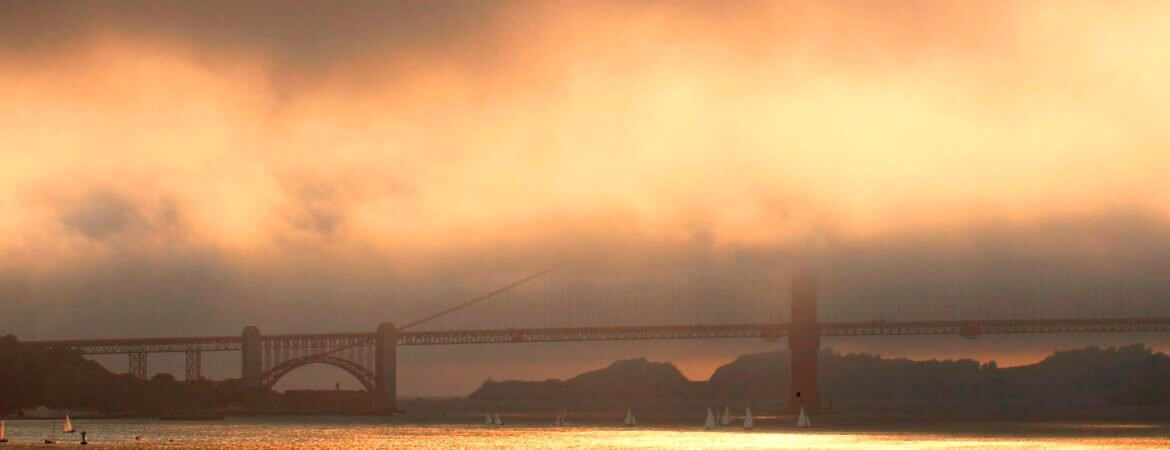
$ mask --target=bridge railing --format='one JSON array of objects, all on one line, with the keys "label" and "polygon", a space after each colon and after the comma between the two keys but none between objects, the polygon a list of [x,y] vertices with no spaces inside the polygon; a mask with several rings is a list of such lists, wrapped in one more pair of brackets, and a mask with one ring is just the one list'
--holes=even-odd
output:
[{"label": "bridge railing", "polygon": [[[398,345],[441,345],[584,341],[732,338],[752,338],[777,339],[788,335],[790,323],[750,323],[736,324],[548,328],[475,329],[432,331],[406,331],[398,334]],[[1097,319],[981,320],[977,321],[887,321],[823,322],[818,324],[821,336],[961,335],[969,337],[985,334],[1160,332],[1170,332],[1170,318],[1111,318]],[[29,345],[64,346],[89,355],[104,354],[153,353],[205,351],[238,351],[242,349],[240,336],[185,337],[27,341]],[[322,334],[297,334],[265,335],[261,337],[267,348],[300,349],[325,351],[345,347],[365,347],[373,345],[375,333],[326,333]]]},{"label": "bridge railing", "polygon": [[139,338],[97,339],[71,340],[51,340],[27,341],[25,344],[52,347],[67,347],[88,355],[139,353],[165,353],[172,352],[177,353],[195,351],[238,351],[242,348],[240,336],[213,336],[211,337],[173,337]]},{"label": "bridge railing", "polygon": [[399,345],[436,345],[581,341],[628,340],[691,339],[716,338],[774,338],[784,336],[787,331],[787,324],[733,324],[729,325],[677,325],[628,327],[527,328],[404,332],[399,335]]}]

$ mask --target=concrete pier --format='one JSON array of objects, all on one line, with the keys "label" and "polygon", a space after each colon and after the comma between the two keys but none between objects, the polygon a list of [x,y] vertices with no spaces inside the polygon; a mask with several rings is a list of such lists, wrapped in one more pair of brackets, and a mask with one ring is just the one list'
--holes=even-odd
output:
[{"label": "concrete pier", "polygon": [[375,341],[375,389],[373,401],[376,413],[391,414],[397,411],[396,366],[397,331],[394,325],[390,323],[382,323],[377,329]]},{"label": "concrete pier", "polygon": [[260,337],[260,332],[257,326],[246,326],[243,331],[241,339],[242,343],[241,381],[244,386],[253,387],[257,387],[261,386],[262,359],[262,351]]}]

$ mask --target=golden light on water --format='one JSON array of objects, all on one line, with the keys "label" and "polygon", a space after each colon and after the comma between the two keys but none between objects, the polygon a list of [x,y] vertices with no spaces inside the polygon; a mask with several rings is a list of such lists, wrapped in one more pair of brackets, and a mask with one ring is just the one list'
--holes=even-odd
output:
[{"label": "golden light on water", "polygon": [[[560,428],[527,424],[498,428],[460,424],[430,424],[426,425],[370,423],[378,419],[356,417],[342,418],[240,418],[221,423],[168,423],[151,420],[78,420],[88,431],[90,443],[101,447],[181,448],[231,447],[238,448],[530,448],[864,448],[1034,448],[1041,445],[1068,448],[1151,448],[1161,446],[1162,441],[1156,434],[1163,426],[1146,433],[1115,431],[1118,435],[1083,436],[1054,433],[1043,425],[1029,425],[1022,431],[995,433],[982,432],[886,431],[879,432],[838,429],[802,431],[774,424],[755,430],[726,429],[706,431],[693,427],[675,425],[633,429],[600,425]],[[8,421],[8,435],[12,444],[36,442],[44,438],[44,425],[38,421]],[[996,428],[992,422],[967,422],[978,429]],[[1091,422],[1073,425],[1080,430],[1095,427]],[[58,441],[66,444],[71,438]]]}]

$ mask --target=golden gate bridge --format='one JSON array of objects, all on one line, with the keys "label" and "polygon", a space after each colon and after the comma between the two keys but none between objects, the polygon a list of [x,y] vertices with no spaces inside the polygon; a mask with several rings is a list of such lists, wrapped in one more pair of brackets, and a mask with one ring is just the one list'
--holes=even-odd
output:
[{"label": "golden gate bridge", "polygon": [[[377,412],[391,413],[397,410],[397,346],[425,346],[607,341],[709,339],[786,339],[791,355],[791,398],[800,391],[803,405],[817,405],[817,358],[821,337],[866,336],[950,335],[973,339],[983,335],[1057,333],[1162,333],[1170,331],[1170,317],[1135,316],[1131,317],[928,320],[901,321],[880,319],[860,320],[821,320],[817,277],[803,274],[790,279],[788,319],[743,323],[592,326],[502,327],[455,327],[443,329],[410,330],[418,324],[440,318],[506,292],[545,275],[547,271],[520,280],[456,306],[400,327],[385,322],[371,332],[331,333],[262,334],[257,326],[246,326],[240,335],[217,336],[47,340],[25,341],[29,344],[70,349],[85,355],[127,354],[130,374],[145,379],[149,353],[185,353],[186,380],[202,379],[202,353],[207,352],[239,352],[241,356],[241,383],[258,388],[270,388],[286,374],[308,364],[329,364],[350,373],[368,391]],[[783,309],[781,294],[763,303],[772,303],[774,312]],[[623,301],[637,301],[636,296],[626,296]]]}]

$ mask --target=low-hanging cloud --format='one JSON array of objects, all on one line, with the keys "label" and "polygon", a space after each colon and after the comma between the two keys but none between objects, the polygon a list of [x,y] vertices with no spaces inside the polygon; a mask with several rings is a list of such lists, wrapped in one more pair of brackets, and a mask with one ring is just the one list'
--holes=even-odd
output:
[{"label": "low-hanging cloud", "polygon": [[[1170,90],[1163,81],[1170,70],[1170,8],[1158,2],[849,2],[541,2],[310,2],[293,5],[281,2],[5,2],[0,7],[0,285],[1,328],[37,337],[234,333],[250,322],[270,332],[371,328],[370,317],[403,322],[546,266],[561,266],[561,275],[538,289],[560,292],[556,306],[540,307],[538,294],[518,294],[515,323],[608,323],[651,315],[658,323],[785,317],[767,299],[782,298],[788,273],[812,267],[825,279],[826,313],[840,319],[1110,314],[1109,288],[1131,296],[1132,313],[1163,313],[1170,196],[1163,179],[1170,170]],[[452,318],[451,326],[499,326],[501,321]],[[588,304],[607,295],[630,309]]]}]

